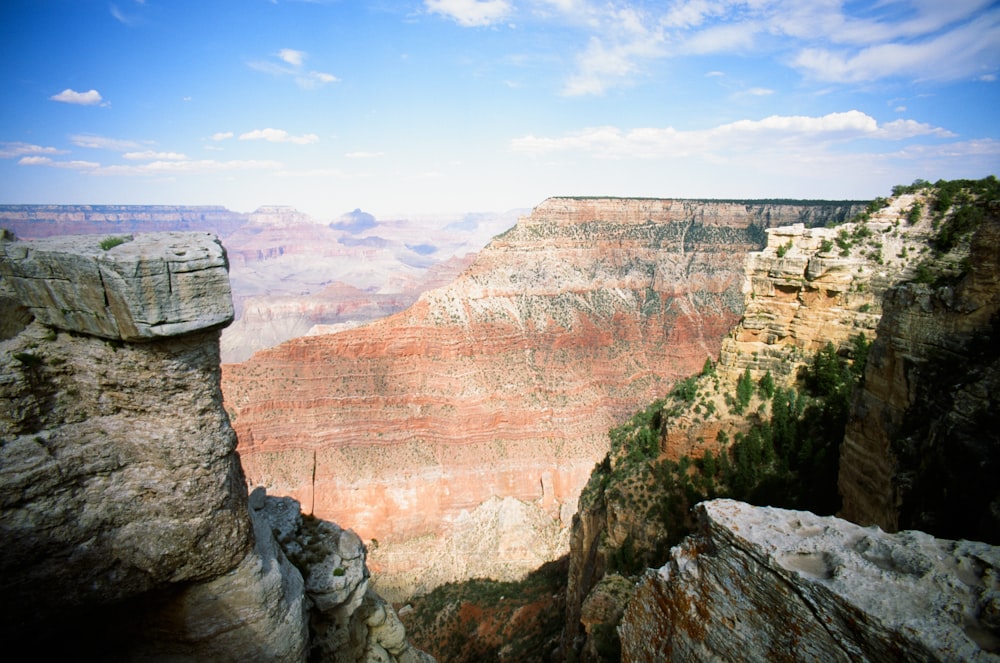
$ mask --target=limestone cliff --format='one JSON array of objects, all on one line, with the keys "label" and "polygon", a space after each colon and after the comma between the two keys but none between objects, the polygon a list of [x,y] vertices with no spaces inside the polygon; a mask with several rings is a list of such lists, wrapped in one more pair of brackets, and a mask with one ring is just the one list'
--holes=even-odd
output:
[{"label": "limestone cliff", "polygon": [[1000,492],[996,480],[1000,469],[1000,314],[1000,215],[995,193],[992,204],[983,204],[983,219],[973,235],[938,255],[929,268],[930,278],[900,285],[887,294],[876,341],[871,350],[863,388],[854,405],[857,416],[849,423],[841,454],[839,486],[844,499],[842,516],[858,523],[876,524],[889,531],[917,528],[945,537],[965,537],[1000,544]]},{"label": "limestone cliff", "polygon": [[453,285],[427,292],[407,311],[359,328],[328,336],[297,339],[224,369],[223,387],[240,441],[240,451],[250,482],[296,497],[314,514],[348,523],[365,537],[380,540],[373,556],[380,588],[396,588],[404,595],[465,576],[517,577],[566,550],[569,520],[592,465],[607,452],[606,429],[717,353],[720,341],[742,313],[742,257],[763,244],[766,227],[804,221],[811,224],[852,214],[851,205],[709,203],[692,201],[558,198],[548,200],[491,243]]},{"label": "limestone cliff", "polygon": [[[416,660],[417,654],[398,640],[399,628],[373,616],[381,600],[367,596],[364,548],[356,536],[321,536],[321,554],[299,564],[311,577],[306,583],[273,537],[271,520],[258,508],[250,512],[234,434],[221,403],[218,329],[233,319],[225,253],[216,237],[203,233],[165,233],[133,236],[102,244],[96,236],[0,243],[0,315],[6,322],[0,342],[0,532],[5,548],[0,565],[0,626],[8,643],[28,646],[37,658],[69,656],[107,660],[302,661],[323,642],[348,641],[330,660],[353,661],[388,653],[379,660]],[[323,636],[310,638],[310,618],[333,619],[340,621]],[[316,587],[338,586],[352,590],[321,602]],[[329,565],[334,561],[349,571],[339,574]]]},{"label": "limestone cliff", "polygon": [[893,535],[831,517],[819,517],[807,512],[753,506],[729,500],[716,500],[698,505],[699,532],[672,550],[668,564],[644,575],[620,625],[623,661],[739,661],[998,661],[1000,654],[1000,549],[982,543],[941,540],[913,530]]}]

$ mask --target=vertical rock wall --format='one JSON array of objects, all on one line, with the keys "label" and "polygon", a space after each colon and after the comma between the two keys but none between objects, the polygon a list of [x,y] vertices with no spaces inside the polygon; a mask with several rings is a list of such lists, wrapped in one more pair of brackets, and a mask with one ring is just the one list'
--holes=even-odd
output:
[{"label": "vertical rock wall", "polygon": [[973,237],[967,258],[968,272],[956,283],[907,283],[892,290],[887,296],[877,338],[870,352],[863,389],[854,406],[857,416],[849,424],[841,454],[839,488],[843,498],[842,517],[864,524],[876,524],[889,531],[917,528],[942,536],[962,536],[1000,544],[1000,489],[995,478],[1000,474],[1000,322],[1000,221],[994,212]]}]

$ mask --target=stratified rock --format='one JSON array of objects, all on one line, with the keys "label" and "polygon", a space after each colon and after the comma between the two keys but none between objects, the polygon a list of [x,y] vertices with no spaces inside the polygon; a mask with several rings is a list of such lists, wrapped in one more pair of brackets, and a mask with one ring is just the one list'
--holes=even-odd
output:
[{"label": "stratified rock", "polygon": [[914,530],[891,535],[873,527],[866,528],[832,517],[819,517],[810,513],[752,506],[729,500],[716,500],[699,505],[700,532],[672,550],[669,564],[644,576],[619,628],[624,661],[773,661],[777,660],[856,661],[1000,661],[1000,549],[982,543],[940,540]]},{"label": "stratified rock", "polygon": [[[853,205],[768,205],[665,200],[555,198],[545,201],[511,230],[495,238],[454,284],[425,293],[409,310],[362,327],[327,336],[300,338],[256,355],[242,365],[224,366],[224,391],[240,440],[240,454],[251,482],[300,499],[306,511],[347,524],[366,540],[377,537],[381,544],[372,554],[380,588],[407,590],[433,573],[449,579],[482,576],[513,580],[543,562],[534,551],[562,552],[578,495],[596,461],[608,451],[607,429],[669,388],[670,383],[699,369],[742,313],[742,258],[763,245],[766,226],[847,216]],[[488,514],[480,506],[513,498],[504,513],[525,523],[498,536],[479,529]],[[496,547],[448,548],[442,541],[473,538]]]},{"label": "stratified rock", "polygon": [[119,236],[102,239],[94,235],[56,237],[28,242],[0,242],[0,272],[37,320],[52,327],[116,340],[135,341],[180,335],[204,329],[221,328],[234,320],[226,254],[218,238],[207,233],[152,233],[135,236]]}]

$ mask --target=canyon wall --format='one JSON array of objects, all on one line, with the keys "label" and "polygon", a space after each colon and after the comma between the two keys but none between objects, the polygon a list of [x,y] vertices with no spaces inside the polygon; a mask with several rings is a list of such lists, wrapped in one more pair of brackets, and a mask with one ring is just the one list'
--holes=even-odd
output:
[{"label": "canyon wall", "polygon": [[[409,646],[397,618],[369,588],[364,546],[358,537],[329,523],[315,524],[306,533],[297,507],[256,495],[252,510],[220,388],[219,329],[233,319],[225,252],[216,237],[202,232],[135,235],[119,245],[101,244],[98,236],[57,237],[30,242],[0,241],[0,317],[5,321],[0,338],[0,532],[5,548],[0,565],[0,631],[9,642],[27,644],[35,657],[159,661],[305,661],[313,650],[327,653],[327,660],[426,660]],[[271,531],[284,533],[279,546]]]},{"label": "canyon wall", "polygon": [[223,391],[240,440],[239,449],[250,483],[300,499],[308,512],[348,524],[373,543],[371,560],[381,590],[404,596],[452,580],[475,576],[516,577],[565,552],[575,502],[595,462],[607,452],[607,429],[718,353],[720,342],[742,313],[742,261],[747,252],[762,247],[768,226],[843,220],[857,209],[853,205],[721,203],[661,200],[556,198],[547,200],[481,251],[475,263],[451,285],[424,293],[409,310],[353,330],[292,340],[240,364],[223,366]]},{"label": "canyon wall", "polygon": [[753,506],[729,500],[715,500],[698,505],[699,531],[672,550],[668,564],[643,576],[620,624],[623,661],[740,661],[810,660],[833,661],[1000,661],[1000,548],[976,542],[942,540],[914,530],[891,535],[832,517],[820,517],[807,512]]},{"label": "canyon wall", "polygon": [[[933,234],[929,192],[904,194],[868,207],[858,206],[851,221],[831,227],[808,227],[798,224],[768,229],[766,247],[747,255],[743,266],[742,289],[745,307],[741,320],[721,342],[718,362],[690,378],[681,392],[658,395],[663,399],[649,407],[649,432],[655,439],[645,458],[635,458],[633,433],[593,472],[572,530],[563,648],[586,661],[610,659],[602,654],[615,646],[614,628],[628,600],[628,593],[607,594],[603,586],[646,565],[662,565],[668,550],[693,523],[684,515],[695,500],[723,491],[720,476],[712,476],[711,490],[699,486],[686,497],[677,487],[684,472],[664,470],[664,463],[701,462],[707,451],[714,461],[732,453],[727,445],[747,434],[755,424],[770,419],[772,402],[757,386],[768,375],[774,388],[804,388],[800,375],[812,365],[817,352],[830,343],[839,355],[853,356],[853,338],[873,338],[882,312],[882,297],[891,285],[913,276],[917,263],[929,255],[928,239]],[[753,392],[745,405],[737,408],[736,395],[746,374]],[[615,604],[598,614],[587,607],[599,600],[600,605]],[[836,504],[824,507],[833,514]],[[910,215],[914,207],[924,213]],[[827,491],[833,493],[833,476]]]},{"label": "canyon wall", "polygon": [[857,416],[849,424],[842,449],[839,487],[844,500],[841,516],[858,523],[878,525],[886,530],[921,529],[942,537],[966,537],[1000,544],[1000,493],[995,478],[1000,471],[1000,316],[1000,215],[994,205],[966,249],[942,257],[941,261],[960,265],[961,275],[949,275],[948,264],[936,266],[937,278],[929,283],[906,283],[889,291],[877,339],[871,350],[863,388],[854,405]]}]

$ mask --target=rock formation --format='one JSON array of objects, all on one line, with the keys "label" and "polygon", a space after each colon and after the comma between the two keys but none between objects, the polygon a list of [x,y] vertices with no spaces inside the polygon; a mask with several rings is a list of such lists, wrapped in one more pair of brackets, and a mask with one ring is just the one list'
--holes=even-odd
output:
[{"label": "rock formation", "polygon": [[[889,531],[918,528],[942,537],[964,536],[1000,545],[1000,492],[996,480],[1000,469],[1000,313],[1000,215],[994,206],[967,245],[939,258],[934,281],[901,284],[887,294],[876,341],[871,350],[864,385],[854,406],[858,416],[850,422],[842,449],[839,485],[844,501],[841,516],[863,524],[876,524]],[[950,274],[942,261],[965,266],[959,274]]]},{"label": "rock formation", "polygon": [[669,563],[643,577],[620,625],[623,661],[806,660],[839,661],[1000,661],[1000,549],[979,542],[942,540],[914,530],[891,535],[832,517],[819,517],[807,512],[753,506],[729,500],[715,500],[698,505],[699,532],[671,551]]},{"label": "rock formation", "polygon": [[[882,298],[893,284],[913,278],[919,266],[929,259],[935,222],[930,212],[934,199],[934,190],[921,190],[874,202],[848,222],[833,227],[809,228],[799,224],[767,230],[767,247],[746,257],[744,282],[745,310],[742,319],[722,343],[718,363],[686,381],[685,388],[651,407],[649,420],[659,444],[642,463],[628,458],[630,444],[622,445],[592,477],[573,526],[564,649],[580,650],[584,660],[599,659],[590,634],[594,627],[583,623],[582,607],[591,591],[627,551],[634,566],[663,563],[667,550],[692,523],[683,515],[696,499],[720,494],[719,477],[714,477],[709,489],[700,484],[685,497],[678,487],[679,471],[667,472],[663,461],[701,463],[707,451],[714,466],[723,453],[733,462],[731,443],[762,421],[769,425],[773,406],[770,396],[760,394],[758,384],[767,376],[774,389],[808,390],[800,375],[813,367],[817,352],[830,343],[835,352],[852,360],[858,335],[872,339],[882,314]],[[835,489],[836,452],[841,440],[831,441],[829,471],[824,470],[824,499],[812,499],[813,507],[832,514],[838,507]],[[736,407],[735,398],[746,375],[753,393],[744,407]],[[861,466],[860,475],[872,474]]]},{"label": "rock formation", "polygon": [[[0,243],[0,318],[6,320],[0,345],[0,532],[5,548],[0,565],[0,624],[9,643],[29,643],[35,657],[99,657],[105,660],[304,661],[312,648],[337,643],[332,660],[419,660],[392,623],[381,600],[367,592],[364,549],[356,535],[319,536],[317,557],[299,561],[309,577],[306,582],[270,533],[276,527],[260,503],[248,512],[246,486],[235,450],[236,438],[221,403],[218,330],[233,317],[225,255],[216,237],[201,233],[136,235],[113,247],[94,236]],[[310,617],[331,622],[322,637],[310,641]],[[339,595],[323,588],[351,588]],[[338,575],[332,560],[348,571]]]},{"label": "rock formation", "polygon": [[218,207],[92,205],[0,205],[0,226],[25,239],[81,234],[98,234],[105,238],[122,237],[144,232],[193,231],[211,232],[223,239],[230,261],[235,323],[225,329],[221,340],[223,361],[243,361],[255,351],[310,332],[315,326],[354,326],[401,310],[413,303],[422,291],[450,282],[492,235],[512,225],[514,214],[471,215],[448,224],[449,219],[379,220],[372,217],[364,224],[323,224],[290,207],[266,206],[246,215]]},{"label": "rock formation", "polygon": [[366,539],[379,538],[372,556],[380,590],[397,589],[401,596],[470,575],[514,578],[567,549],[567,526],[591,467],[607,452],[606,429],[716,354],[721,340],[742,313],[742,256],[763,244],[765,227],[844,218],[855,210],[851,205],[777,205],[685,201],[563,198],[547,200],[481,252],[474,265],[450,286],[427,292],[406,312],[331,336],[300,338],[259,354],[243,364],[224,367],[223,390],[240,439],[240,452],[250,482],[301,500],[306,511],[347,523]]}]

